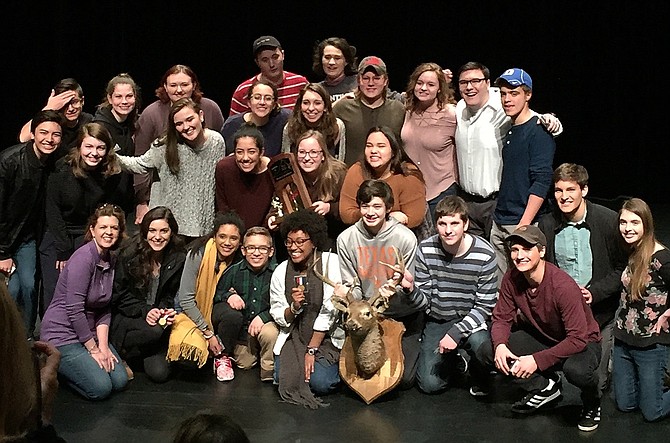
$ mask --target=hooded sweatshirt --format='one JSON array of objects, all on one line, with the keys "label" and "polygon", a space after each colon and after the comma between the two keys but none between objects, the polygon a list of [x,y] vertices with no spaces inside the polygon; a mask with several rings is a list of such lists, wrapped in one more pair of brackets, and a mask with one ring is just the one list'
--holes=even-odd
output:
[{"label": "hooded sweatshirt", "polygon": [[[417,239],[411,230],[397,221],[392,217],[388,217],[383,227],[376,235],[372,235],[366,228],[362,220],[349,227],[338,236],[337,243],[337,249],[340,260],[340,266],[342,282],[353,286],[353,296],[358,299],[370,299],[377,291],[392,275],[393,271],[379,262],[395,265],[397,260],[393,247],[397,248],[398,253],[403,260],[407,269],[412,273],[414,272],[414,260],[417,248]],[[418,310],[410,305],[409,298],[401,294],[396,293],[390,300],[390,305],[383,314],[391,318],[399,318],[404,317]]]}]

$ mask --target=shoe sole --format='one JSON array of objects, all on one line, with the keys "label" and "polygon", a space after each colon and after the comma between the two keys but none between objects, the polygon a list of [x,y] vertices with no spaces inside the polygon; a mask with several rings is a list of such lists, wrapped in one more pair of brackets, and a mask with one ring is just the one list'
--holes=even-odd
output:
[{"label": "shoe sole", "polygon": [[578,425],[578,429],[581,431],[588,432],[596,430],[598,428],[599,424],[595,424],[591,426],[586,426]]},{"label": "shoe sole", "polygon": [[474,392],[472,388],[470,388],[469,392],[471,396],[476,397],[480,397],[478,398],[484,397],[488,397],[490,394],[490,392],[475,391]]},{"label": "shoe sole", "polygon": [[561,393],[562,392],[558,391],[546,398],[536,406],[530,409],[519,410],[514,408],[514,406],[511,408],[512,412],[519,414],[526,415],[532,414],[534,413],[544,406],[548,405],[548,404],[557,400],[561,397]]}]

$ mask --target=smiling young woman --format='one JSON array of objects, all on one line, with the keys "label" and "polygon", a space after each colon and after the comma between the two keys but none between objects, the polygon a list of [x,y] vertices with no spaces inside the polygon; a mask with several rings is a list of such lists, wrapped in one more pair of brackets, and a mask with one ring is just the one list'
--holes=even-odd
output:
[{"label": "smiling young woman", "polygon": [[43,318],[41,328],[41,339],[55,345],[62,355],[58,372],[69,385],[87,399],[100,400],[107,398],[113,391],[124,389],[129,379],[118,354],[109,341],[112,289],[117,255],[114,253],[125,234],[125,215],[119,207],[111,204],[104,204],[95,210],[88,223],[85,238],[87,242],[74,252],[63,269],[52,301]]},{"label": "smiling young woman", "polygon": [[160,180],[153,185],[148,207],[165,206],[171,209],[180,227],[181,235],[192,238],[197,238],[207,233],[212,225],[215,211],[214,176],[216,164],[225,154],[225,142],[220,134],[207,128],[204,119],[204,114],[199,105],[190,98],[182,98],[172,105],[169,116],[168,129],[166,135],[156,140],[149,151],[138,157],[118,156],[121,167],[136,174],[142,174],[155,170]]}]

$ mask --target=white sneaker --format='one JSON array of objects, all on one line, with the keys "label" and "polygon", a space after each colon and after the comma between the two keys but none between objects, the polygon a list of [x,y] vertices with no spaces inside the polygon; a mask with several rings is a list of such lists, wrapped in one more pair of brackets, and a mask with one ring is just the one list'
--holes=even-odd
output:
[{"label": "white sneaker", "polygon": [[232,362],[231,358],[226,355],[221,355],[223,356],[214,359],[214,371],[216,375],[218,381],[229,381],[234,379],[234,371],[232,366]]}]

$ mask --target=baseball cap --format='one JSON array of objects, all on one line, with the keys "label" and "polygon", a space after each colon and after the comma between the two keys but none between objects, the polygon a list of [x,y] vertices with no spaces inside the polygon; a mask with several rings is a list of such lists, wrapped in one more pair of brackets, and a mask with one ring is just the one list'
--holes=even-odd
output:
[{"label": "baseball cap", "polygon": [[515,88],[522,85],[527,85],[532,91],[532,80],[529,74],[522,69],[518,68],[510,68],[503,72],[501,76],[496,79],[495,84],[496,86],[500,86],[500,82],[504,81]]},{"label": "baseball cap", "polygon": [[368,68],[372,68],[376,73],[378,75],[387,75],[387,70],[386,65],[381,58],[374,56],[367,56],[359,63],[358,70],[358,74],[363,74]]},{"label": "baseball cap", "polygon": [[527,243],[531,245],[538,245],[546,248],[547,241],[545,236],[541,230],[537,226],[531,225],[521,225],[506,238],[506,242],[510,243],[515,239],[520,239]]},{"label": "baseball cap", "polygon": [[265,47],[270,48],[281,48],[281,44],[275,37],[271,36],[261,36],[254,41],[253,46],[253,54],[256,55],[258,51]]}]

